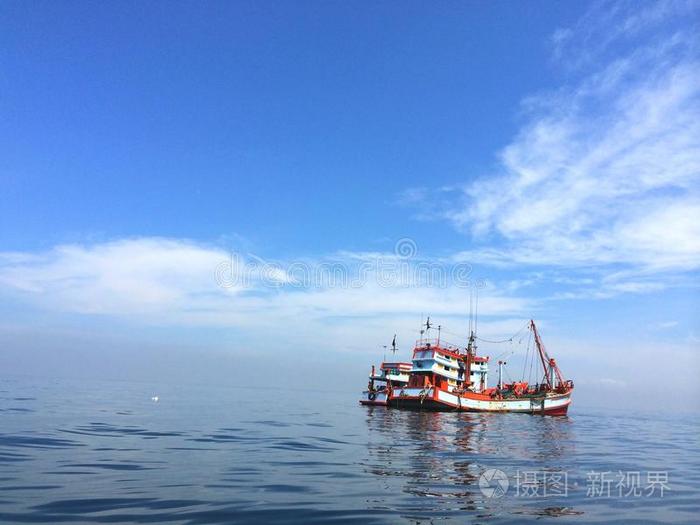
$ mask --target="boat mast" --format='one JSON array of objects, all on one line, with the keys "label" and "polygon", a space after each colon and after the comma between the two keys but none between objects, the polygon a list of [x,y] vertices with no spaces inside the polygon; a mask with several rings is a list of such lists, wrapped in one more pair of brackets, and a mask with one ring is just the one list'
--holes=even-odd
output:
[{"label": "boat mast", "polygon": [[473,331],[472,328],[473,306],[473,293],[471,289],[470,291],[470,295],[469,300],[470,298],[469,305],[469,332],[471,335]]},{"label": "boat mast", "polygon": [[463,383],[466,390],[472,385],[471,374],[471,366],[473,358],[476,354],[476,339],[474,318],[474,314],[473,310],[474,306],[474,298],[473,291],[470,289],[469,316],[469,335],[468,344],[466,350],[464,379]]},{"label": "boat mast", "polygon": [[469,338],[468,343],[466,350],[465,363],[465,367],[464,388],[466,389],[470,387],[472,383],[471,378],[471,366],[473,357],[476,353],[475,335],[473,331],[472,331]]},{"label": "boat mast", "polygon": [[541,361],[547,385],[549,389],[554,389],[554,379],[556,374],[559,385],[564,385],[564,380],[554,358],[549,357],[545,349],[533,320],[530,320],[530,327],[533,332],[536,345]]},{"label": "boat mast", "polygon": [[530,320],[530,327],[533,332],[534,337],[536,346],[538,351],[548,387],[551,389],[552,387],[549,375],[548,367],[547,365],[548,361],[548,357],[541,342],[539,334],[535,325],[534,320]]}]

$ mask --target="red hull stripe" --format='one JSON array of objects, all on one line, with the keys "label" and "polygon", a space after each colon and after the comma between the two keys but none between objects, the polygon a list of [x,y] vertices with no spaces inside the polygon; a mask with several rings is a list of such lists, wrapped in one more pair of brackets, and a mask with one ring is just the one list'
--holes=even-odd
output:
[{"label": "red hull stripe", "polygon": [[502,410],[495,410],[472,408],[431,397],[426,397],[421,401],[421,396],[411,396],[405,395],[403,396],[392,396],[389,400],[389,406],[398,407],[404,407],[407,401],[411,405],[418,403],[418,409],[422,406],[429,407],[434,410],[439,410],[441,406],[443,410],[448,410],[457,409],[458,411],[473,412],[503,412],[545,414],[550,415],[565,415],[571,402],[571,398],[564,404],[559,406],[544,409],[519,410],[506,409]]}]

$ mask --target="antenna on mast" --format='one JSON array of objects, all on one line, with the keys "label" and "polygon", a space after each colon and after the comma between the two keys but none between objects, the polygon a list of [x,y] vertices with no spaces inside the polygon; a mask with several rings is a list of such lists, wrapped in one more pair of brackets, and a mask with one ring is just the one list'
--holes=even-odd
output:
[{"label": "antenna on mast", "polygon": [[469,318],[468,316],[469,324],[469,333],[471,336],[472,330],[472,326],[473,300],[473,290],[474,289],[470,288],[469,303]]},{"label": "antenna on mast", "polygon": [[423,336],[424,332],[423,327],[423,313],[421,313],[420,333],[420,344],[422,347],[423,340]]}]

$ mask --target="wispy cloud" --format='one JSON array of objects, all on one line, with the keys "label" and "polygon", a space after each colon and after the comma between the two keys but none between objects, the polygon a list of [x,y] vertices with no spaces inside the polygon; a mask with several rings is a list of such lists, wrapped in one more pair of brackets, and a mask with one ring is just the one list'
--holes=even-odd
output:
[{"label": "wispy cloud", "polygon": [[421,186],[407,188],[399,192],[394,203],[406,209],[411,211],[412,218],[424,221],[429,221],[445,219],[448,215],[444,212],[456,203],[456,198],[455,194],[460,190],[461,186],[449,185],[442,186],[429,188]]},{"label": "wispy cloud", "polygon": [[[557,31],[554,37],[554,55],[559,62],[575,61],[580,68],[564,88],[526,98],[524,106],[528,118],[512,142],[501,151],[497,172],[461,187],[462,203],[446,215],[455,226],[473,234],[475,247],[454,257],[501,267],[520,264],[577,268],[606,267],[612,275],[605,277],[608,291],[648,291],[660,288],[659,279],[649,282],[649,276],[700,269],[700,71],[698,39],[687,14],[699,6],[691,2],[657,2],[640,9],[638,3],[597,4],[575,27]],[[595,56],[595,62],[581,58]]]},{"label": "wispy cloud", "polygon": [[653,327],[655,328],[663,330],[674,328],[678,326],[679,322],[675,320],[670,320],[672,321],[666,321],[658,323]]},{"label": "wispy cloud", "polygon": [[672,29],[677,26],[687,25],[686,17],[697,10],[697,3],[692,0],[658,0],[654,2],[641,3],[633,0],[604,1],[598,0],[592,4],[588,10],[573,26],[560,28],[553,33],[551,39],[554,59],[569,69],[575,69],[589,66],[609,53],[614,45],[635,39],[649,32],[658,31],[660,25],[668,26]]},{"label": "wispy cloud", "polygon": [[[357,340],[349,332],[359,329],[380,338],[380,332],[402,327],[406,334],[417,328],[420,312],[430,313],[454,329],[462,329],[468,311],[469,289],[444,282],[425,283],[401,276],[387,281],[387,275],[374,275],[377,270],[371,265],[361,282],[314,280],[300,285],[292,272],[298,262],[308,269],[354,268],[374,258],[383,257],[385,261],[397,261],[397,254],[340,252],[321,259],[270,263],[250,254],[233,254],[221,248],[178,239],[134,238],[87,245],[64,245],[39,253],[0,253],[0,295],[32,305],[42,310],[123,318],[142,323],[161,325],[218,326],[253,331],[272,328],[294,334],[302,324],[306,333],[316,332],[316,342],[342,331],[346,340]],[[479,305],[485,335],[491,333],[489,328],[515,327],[535,306],[533,302],[513,294],[498,293],[492,286],[481,290]],[[221,280],[221,270],[242,273],[246,264],[246,279]],[[232,258],[240,263],[230,265]]]},{"label": "wispy cloud", "polygon": [[60,245],[46,252],[32,254],[0,253],[0,284],[4,289],[29,298],[49,308],[80,313],[95,314],[128,313],[132,316],[160,310],[164,305],[175,306],[194,294],[204,293],[211,288],[212,270],[226,255],[225,251],[208,249],[194,243],[165,239],[137,238],[92,245]]}]

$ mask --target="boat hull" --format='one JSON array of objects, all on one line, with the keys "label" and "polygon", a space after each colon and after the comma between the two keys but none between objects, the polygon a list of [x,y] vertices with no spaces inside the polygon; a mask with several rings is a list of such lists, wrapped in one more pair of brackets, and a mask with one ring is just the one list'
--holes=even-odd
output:
[{"label": "boat hull", "polygon": [[412,388],[407,388],[400,390],[396,389],[388,399],[388,406],[403,409],[446,411],[493,412],[506,412],[551,415],[566,415],[570,404],[572,391],[564,393],[549,393],[534,397],[524,397],[500,399],[492,398],[486,395],[470,392],[459,395],[435,388],[424,389]]},{"label": "boat hull", "polygon": [[362,400],[361,398],[359,403],[366,406],[388,406],[388,396],[386,392],[376,392],[372,393],[368,391],[364,391]]}]

